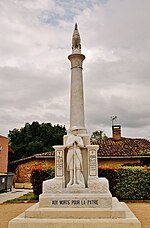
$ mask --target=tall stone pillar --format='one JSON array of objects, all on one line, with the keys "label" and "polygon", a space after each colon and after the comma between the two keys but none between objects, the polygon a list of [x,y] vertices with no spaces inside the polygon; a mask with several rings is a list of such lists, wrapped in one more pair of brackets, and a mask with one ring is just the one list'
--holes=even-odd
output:
[{"label": "tall stone pillar", "polygon": [[77,26],[77,24],[75,24],[75,27],[72,39],[72,54],[69,55],[68,58],[70,60],[71,64],[71,84],[70,103],[70,128],[74,127],[72,126],[77,126],[79,129],[79,133],[82,134],[86,134],[84,114],[84,102],[83,87],[82,64],[85,57],[82,53],[81,55],[81,41],[79,33]]}]

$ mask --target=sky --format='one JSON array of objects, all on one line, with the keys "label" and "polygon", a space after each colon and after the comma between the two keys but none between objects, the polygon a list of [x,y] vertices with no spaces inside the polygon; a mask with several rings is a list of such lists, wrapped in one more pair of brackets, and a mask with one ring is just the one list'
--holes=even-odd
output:
[{"label": "sky", "polygon": [[71,41],[75,23],[77,22],[81,38],[81,51],[86,57],[83,66],[85,115],[86,127],[90,135],[93,131],[100,130],[105,132],[107,136],[111,137],[111,116],[117,116],[117,120],[113,123],[122,125],[122,137],[145,138],[150,139],[150,24],[149,20],[150,4],[150,0],[84,0],[86,1],[75,0],[0,0],[0,135],[7,136],[9,131],[15,128],[19,129],[27,123],[38,121],[39,123],[48,122],[55,124],[65,125],[68,130],[69,126],[69,110],[70,88],[71,73],[68,55],[72,53],[71,46]]}]

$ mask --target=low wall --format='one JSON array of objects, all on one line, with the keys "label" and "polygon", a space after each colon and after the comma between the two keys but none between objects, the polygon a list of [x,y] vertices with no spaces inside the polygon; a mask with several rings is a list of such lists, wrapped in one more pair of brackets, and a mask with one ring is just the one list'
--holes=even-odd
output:
[{"label": "low wall", "polygon": [[55,160],[54,158],[50,158],[48,159],[37,159],[23,163],[24,164],[18,164],[15,170],[15,175],[14,182],[30,183],[30,179],[31,173],[33,168],[41,168],[45,169],[47,168],[51,168],[55,167]]},{"label": "low wall", "polygon": [[116,168],[120,166],[127,165],[143,165],[141,159],[139,158],[104,158],[106,159],[102,158],[99,158],[98,161],[98,168]]}]

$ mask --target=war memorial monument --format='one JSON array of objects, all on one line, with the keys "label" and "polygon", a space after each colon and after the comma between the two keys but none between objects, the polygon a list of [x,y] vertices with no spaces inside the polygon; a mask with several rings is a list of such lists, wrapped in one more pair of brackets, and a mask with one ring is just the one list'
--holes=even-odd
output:
[{"label": "war memorial monument", "polygon": [[39,198],[39,202],[28,209],[22,214],[13,219],[9,223],[9,228],[88,228],[140,228],[141,224],[125,203],[121,203],[116,198],[112,196],[109,190],[109,184],[107,178],[98,178],[98,168],[97,155],[98,145],[90,145],[90,138],[85,127],[84,112],[83,80],[82,71],[82,64],[85,57],[81,52],[81,41],[78,29],[76,24],[73,34],[72,41],[72,53],[68,57],[71,63],[71,82],[70,105],[70,127],[66,136],[64,136],[63,145],[58,146],[54,146],[55,152],[55,178],[43,182],[43,191]]}]

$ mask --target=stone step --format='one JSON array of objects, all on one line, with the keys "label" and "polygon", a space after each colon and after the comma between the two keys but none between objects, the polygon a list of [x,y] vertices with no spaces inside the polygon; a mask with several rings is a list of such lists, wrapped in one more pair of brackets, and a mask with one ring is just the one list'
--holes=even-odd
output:
[{"label": "stone step", "polygon": [[84,228],[111,228],[141,228],[141,227],[140,223],[136,217],[129,216],[128,218],[123,218],[117,219],[107,218],[93,219],[95,218],[81,219],[61,219],[63,218],[58,219],[52,218],[53,219],[47,218],[42,218],[44,219],[38,218],[25,218],[25,214],[24,213],[18,216],[14,219],[9,222],[8,228],[55,228]]},{"label": "stone step", "polygon": [[124,206],[124,204],[120,203],[115,197],[113,200],[113,207],[111,208],[57,208],[39,207],[39,203],[38,203],[34,205],[30,208],[25,211],[25,217],[28,218],[67,218],[65,219],[72,218],[79,218],[87,218],[85,219],[92,218],[125,218],[126,214],[126,210]]}]

